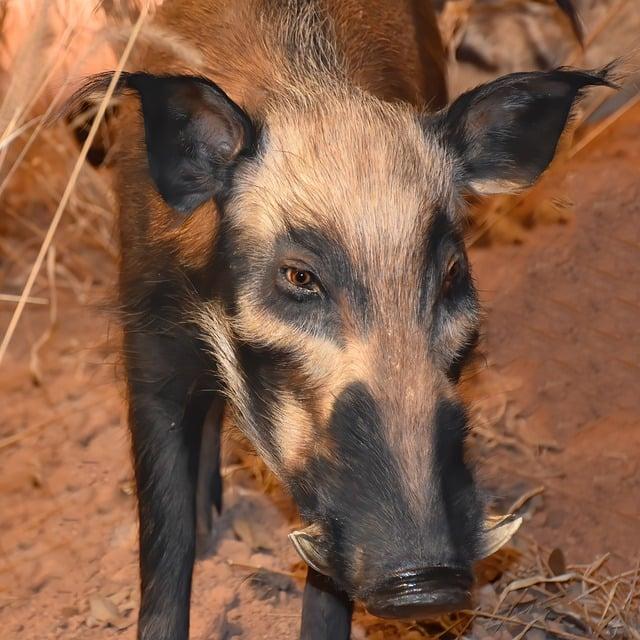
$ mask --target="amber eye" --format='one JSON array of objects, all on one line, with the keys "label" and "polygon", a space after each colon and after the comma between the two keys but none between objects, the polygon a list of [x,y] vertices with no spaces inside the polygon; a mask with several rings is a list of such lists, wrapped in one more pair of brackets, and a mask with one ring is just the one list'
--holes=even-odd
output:
[{"label": "amber eye", "polygon": [[299,287],[307,287],[315,282],[313,274],[309,271],[299,269],[291,267],[286,269],[285,274],[288,281],[293,285]]}]

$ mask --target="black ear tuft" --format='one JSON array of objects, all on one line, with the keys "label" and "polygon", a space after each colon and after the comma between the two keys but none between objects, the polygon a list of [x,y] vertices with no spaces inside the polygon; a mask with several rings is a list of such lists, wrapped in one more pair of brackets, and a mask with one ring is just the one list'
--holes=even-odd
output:
[{"label": "black ear tuft", "polygon": [[[192,76],[155,76],[144,73],[123,73],[118,82],[117,91],[134,90],[140,97],[145,130],[145,139],[150,172],[159,193],[170,206],[183,213],[189,213],[207,200],[223,198],[237,160],[248,152],[254,144],[254,129],[247,115],[215,84],[206,79]],[[96,76],[71,98],[67,111],[94,94],[104,93],[114,74],[110,72]]]},{"label": "black ear tuft", "polygon": [[445,111],[437,116],[437,127],[446,145],[454,150],[459,164],[462,182],[481,193],[497,193],[517,190],[531,185],[547,167],[554,156],[559,139],[566,125],[573,106],[587,87],[596,85],[614,87],[610,77],[612,69],[611,65],[599,71],[587,71],[560,69],[548,72],[517,73],[505,76],[463,94]]}]

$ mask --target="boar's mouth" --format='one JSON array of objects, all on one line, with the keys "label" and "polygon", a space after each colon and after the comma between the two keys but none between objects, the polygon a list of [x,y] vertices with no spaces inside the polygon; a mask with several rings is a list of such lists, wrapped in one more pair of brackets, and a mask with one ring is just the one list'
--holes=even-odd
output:
[{"label": "boar's mouth", "polygon": [[[303,529],[290,532],[289,537],[298,554],[307,565],[319,573],[331,577],[335,575],[331,567],[329,546],[323,535],[322,528],[315,523]],[[482,551],[479,559],[485,558],[493,554],[507,544],[520,527],[522,523],[522,518],[513,514],[499,516],[490,516],[485,519]]]}]

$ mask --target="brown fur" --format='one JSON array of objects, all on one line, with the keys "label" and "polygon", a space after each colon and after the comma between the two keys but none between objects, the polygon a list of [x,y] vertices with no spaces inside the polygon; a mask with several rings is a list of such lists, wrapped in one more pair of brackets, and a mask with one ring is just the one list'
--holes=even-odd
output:
[{"label": "brown fur", "polygon": [[[283,210],[288,224],[305,224],[333,232],[350,250],[353,262],[367,266],[379,309],[403,307],[411,315],[412,290],[396,291],[397,269],[411,274],[414,252],[406,247],[412,239],[423,238],[434,205],[450,200],[450,160],[434,140],[425,139],[411,106],[441,106],[446,100],[442,49],[435,18],[426,0],[383,1],[371,4],[362,0],[326,0],[295,21],[276,1],[269,10],[264,0],[221,1],[184,0],[164,4],[153,28],[174,33],[171,49],[159,50],[156,43],[138,59],[138,67],[152,73],[199,73],[211,78],[244,109],[267,124],[270,152],[253,165],[238,183],[251,185],[239,194],[229,212],[248,244],[270,243],[284,228]],[[362,340],[355,326],[344,350],[326,341],[293,334],[290,327],[256,308],[249,293],[243,297],[230,340],[235,337],[268,347],[298,347],[306,357],[305,376],[321,399],[313,417],[293,397],[281,398],[278,437],[288,471],[301,465],[307,456],[320,453],[305,449],[311,426],[328,420],[334,398],[351,383],[372,378],[372,365],[383,346]],[[122,245],[125,254],[151,243],[172,254],[183,270],[200,270],[210,261],[217,225],[215,205],[208,202],[183,222],[158,196],[143,169],[145,162],[141,119],[133,107],[124,115],[124,139],[134,142],[123,153],[120,176]],[[317,43],[318,51],[287,51],[291,42],[303,46],[319,23],[333,38]],[[208,312],[209,325],[199,309],[200,322],[215,343],[220,343],[219,309]],[[196,42],[201,63],[194,68],[198,55],[177,56],[175,42],[183,39],[185,49]],[[385,265],[401,254],[405,259],[385,278]],[[236,375],[231,363],[225,375],[233,390],[242,384],[228,380]],[[416,355],[425,348],[405,352],[411,369]],[[406,436],[396,436],[398,447],[404,449]],[[389,334],[401,338],[398,327],[388,327]],[[324,441],[325,455],[332,455],[328,441]],[[242,406],[241,394],[234,394],[235,403]]]},{"label": "brown fur", "polygon": [[[162,39],[150,38],[132,63],[139,69],[163,75],[185,73],[202,74],[216,82],[233,100],[254,117],[263,113],[273,96],[287,87],[290,93],[308,93],[308,88],[296,78],[296,63],[307,69],[318,63],[312,51],[302,60],[291,59],[283,39],[305,41],[305,23],[290,21],[287,1],[271,2],[264,0],[176,0],[168,1],[161,7],[151,31],[172,34],[165,49],[160,44]],[[362,0],[319,0],[320,13],[309,8],[307,21],[329,22],[335,30],[335,43],[328,55],[342,58],[347,76],[354,84],[385,100],[403,100],[418,106],[442,107],[446,101],[444,56],[434,14],[427,0],[384,0],[373,3]],[[120,163],[121,228],[124,244],[131,245],[128,238],[142,230],[146,237],[174,252],[179,263],[188,270],[201,268],[208,262],[216,228],[214,204],[201,208],[184,224],[159,198],[144,170],[145,158],[141,120],[137,113],[137,103],[133,99],[121,123],[122,139],[128,142]]]}]

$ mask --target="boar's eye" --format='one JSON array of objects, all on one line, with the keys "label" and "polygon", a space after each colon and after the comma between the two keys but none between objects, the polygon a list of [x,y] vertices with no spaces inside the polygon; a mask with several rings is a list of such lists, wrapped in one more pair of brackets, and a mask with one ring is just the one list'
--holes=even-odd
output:
[{"label": "boar's eye", "polygon": [[284,266],[281,270],[282,278],[285,292],[292,296],[299,301],[309,300],[318,296],[322,291],[319,281],[313,272],[302,267],[288,266]]},{"label": "boar's eye", "polygon": [[443,281],[442,288],[442,294],[445,296],[449,295],[455,287],[461,276],[463,270],[463,266],[461,260],[458,256],[452,256],[449,260]]},{"label": "boar's eye", "polygon": [[298,269],[293,267],[287,267],[285,273],[286,277],[290,284],[300,287],[307,287],[314,283],[315,279],[314,275],[310,271]]}]

